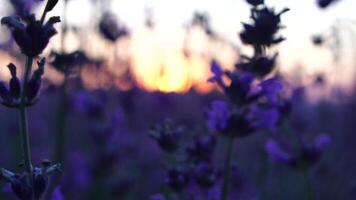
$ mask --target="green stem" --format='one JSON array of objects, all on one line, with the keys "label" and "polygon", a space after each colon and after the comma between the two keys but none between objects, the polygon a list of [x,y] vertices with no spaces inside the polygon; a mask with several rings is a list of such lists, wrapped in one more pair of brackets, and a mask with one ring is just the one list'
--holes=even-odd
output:
[{"label": "green stem", "polygon": [[20,124],[20,130],[21,140],[23,151],[24,164],[29,177],[29,180],[32,180],[32,175],[31,177],[32,171],[31,155],[30,148],[29,134],[28,125],[27,115],[26,104],[26,95],[27,85],[32,66],[33,58],[29,57],[27,57],[26,62],[24,75],[22,89],[19,108]]},{"label": "green stem", "polygon": [[229,138],[228,139],[227,149],[226,156],[224,166],[224,172],[222,189],[221,194],[221,200],[227,200],[229,188],[229,181],[231,169],[231,162],[232,158],[233,146],[234,139],[231,137]]},{"label": "green stem", "polygon": [[313,200],[315,199],[314,196],[312,185],[308,172],[308,170],[304,170],[303,172],[303,176],[305,183],[305,187],[307,200]]}]

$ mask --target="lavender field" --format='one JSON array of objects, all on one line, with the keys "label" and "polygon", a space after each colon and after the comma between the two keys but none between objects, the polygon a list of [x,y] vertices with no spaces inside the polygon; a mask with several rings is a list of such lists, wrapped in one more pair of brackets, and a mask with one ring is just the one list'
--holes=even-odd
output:
[{"label": "lavender field", "polygon": [[206,1],[130,0],[0,0],[0,200],[352,200],[356,199],[356,27],[355,2],[351,0],[212,0]]}]

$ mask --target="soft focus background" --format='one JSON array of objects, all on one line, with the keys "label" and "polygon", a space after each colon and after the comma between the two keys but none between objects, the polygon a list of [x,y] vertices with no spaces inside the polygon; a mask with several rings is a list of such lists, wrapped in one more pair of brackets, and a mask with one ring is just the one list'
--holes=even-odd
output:
[{"label": "soft focus background", "polygon": [[[241,0],[69,0],[66,4],[61,0],[51,14],[61,16],[63,22],[56,26],[60,33],[54,37],[44,53],[47,58],[54,51],[72,52],[78,50],[83,51],[89,60],[69,77],[67,85],[63,87],[64,76],[51,65],[46,66],[45,79],[40,101],[29,110],[31,141],[34,163],[39,163],[44,157],[55,160],[57,156],[55,144],[57,132],[63,130],[66,134],[61,182],[63,192],[67,199],[116,199],[143,200],[164,190],[164,172],[163,155],[148,134],[149,128],[168,117],[185,126],[188,134],[203,134],[207,132],[204,113],[212,101],[223,98],[221,92],[207,80],[211,74],[210,67],[212,60],[218,60],[224,69],[232,69],[242,53],[250,54],[252,50],[242,45],[238,35],[242,28],[241,22],[249,19],[249,6]],[[355,134],[356,104],[356,16],[355,12],[356,4],[355,0],[341,0],[324,9],[320,9],[313,0],[265,0],[278,11],[286,7],[292,9],[281,18],[285,26],[281,34],[288,39],[272,50],[279,52],[277,70],[288,83],[289,88],[298,88],[300,97],[295,106],[290,120],[297,131],[311,134],[328,133],[333,141],[319,165],[313,168],[313,178],[319,199],[356,199],[356,138]],[[263,166],[269,165],[267,176],[269,181],[264,188],[268,199],[297,199],[303,189],[297,175],[285,167],[267,161],[263,153],[263,136],[256,135],[237,145],[236,158],[240,173],[234,174],[236,182],[231,187],[242,195],[238,199],[251,199],[260,186],[253,184]],[[8,168],[17,166],[20,158],[17,113],[1,106],[0,111],[0,165]],[[6,80],[11,76],[5,66],[11,61],[20,66],[25,62],[6,28],[2,27],[0,31],[0,80]],[[121,33],[116,40],[106,39],[100,31],[99,25],[106,13],[113,16]],[[15,13],[9,0],[1,0],[0,17]],[[32,5],[31,9],[39,16],[43,9],[43,1]],[[0,199],[10,199],[4,186],[5,195],[0,193]]]}]

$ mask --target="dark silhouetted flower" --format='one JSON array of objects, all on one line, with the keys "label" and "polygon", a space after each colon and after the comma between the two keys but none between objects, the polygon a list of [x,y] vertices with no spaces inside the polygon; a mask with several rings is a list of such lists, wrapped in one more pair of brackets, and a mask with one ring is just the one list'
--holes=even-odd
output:
[{"label": "dark silhouetted flower", "polygon": [[175,169],[170,169],[167,174],[166,181],[166,183],[172,190],[176,192],[180,192],[188,185],[189,181],[189,175],[187,171],[183,169],[173,168]]},{"label": "dark silhouetted flower", "polygon": [[48,185],[48,180],[50,175],[56,172],[60,172],[60,164],[55,164],[53,165],[47,161],[43,162],[41,167],[35,167],[32,172],[32,183],[30,186],[27,180],[27,173],[14,173],[5,169],[1,168],[0,171],[0,177],[4,178],[8,182],[10,183],[13,194],[18,198],[22,200],[29,200],[40,199],[44,193]]},{"label": "dark silhouetted flower", "polygon": [[280,22],[281,22],[280,17],[284,12],[288,11],[288,9],[285,9],[280,12],[276,14],[274,10],[264,7],[265,8],[256,9],[252,10],[252,16],[251,14],[252,24],[243,23],[244,31],[240,33],[240,37],[243,43],[261,47],[266,46],[270,46],[279,43],[285,39],[282,37],[278,37],[275,35],[281,27]]},{"label": "dark silhouetted flower", "polygon": [[233,113],[232,117],[229,120],[228,125],[228,129],[226,133],[222,133],[229,137],[245,137],[255,132],[256,130],[251,120],[248,116],[247,113],[243,112],[244,113]]},{"label": "dark silhouetted flower", "polygon": [[10,92],[13,98],[15,99],[19,99],[21,94],[21,86],[20,81],[17,76],[16,67],[14,64],[10,63],[8,66],[11,76],[11,78],[9,84]]},{"label": "dark silhouetted flower", "polygon": [[0,91],[1,103],[6,105],[7,104],[11,104],[13,99],[10,93],[10,92],[5,85],[5,83],[1,81],[0,84]]},{"label": "dark silhouetted flower", "polygon": [[277,54],[275,54],[272,58],[263,56],[256,58],[249,58],[245,57],[247,62],[242,62],[238,63],[235,65],[237,68],[242,70],[248,72],[252,73],[260,77],[263,77],[270,73],[274,68],[275,62],[275,60],[277,56]]},{"label": "dark silhouetted flower", "polygon": [[58,22],[60,22],[60,17],[52,17],[44,24],[41,23],[41,21],[35,19],[35,15],[30,15],[25,17],[23,21],[27,23],[23,24],[19,17],[12,16],[1,18],[1,24],[8,26],[12,33],[13,38],[20,48],[22,52],[26,55],[30,57],[35,57],[42,53],[42,52],[46,47],[49,42],[50,38],[56,34],[57,32],[53,25]]},{"label": "dark silhouetted flower", "polygon": [[324,9],[331,5],[331,4],[336,2],[337,1],[339,0],[317,0],[317,4],[320,8]]},{"label": "dark silhouetted flower", "polygon": [[26,95],[27,101],[32,102],[38,95],[40,90],[42,79],[42,75],[44,74],[44,70],[45,60],[44,58],[39,61],[38,64],[38,68],[33,72],[32,76],[27,85]]},{"label": "dark silhouetted flower", "polygon": [[174,125],[174,124],[171,120],[167,119],[161,124],[157,124],[150,132],[150,137],[154,139],[157,143],[161,149],[167,152],[173,152],[177,149],[179,148],[180,143],[180,139],[182,136],[184,131],[183,127]]},{"label": "dark silhouetted flower", "polygon": [[230,71],[227,75],[231,81],[230,85],[224,88],[225,93],[232,101],[238,105],[246,104],[247,103],[251,102],[254,98],[251,94],[251,85],[254,79],[253,75],[250,73],[243,73],[239,74],[235,73],[230,73]]},{"label": "dark silhouetted flower", "polygon": [[53,66],[58,70],[63,73],[68,73],[72,72],[80,66],[85,64],[90,63],[90,61],[87,57],[84,52],[80,51],[76,51],[69,53],[60,53],[52,51],[50,55],[52,57],[52,61],[49,63]]},{"label": "dark silhouetted flower", "polygon": [[99,24],[99,28],[100,32],[104,38],[112,42],[114,42],[118,39],[124,36],[127,36],[129,33],[126,27],[122,26],[119,26],[115,16],[109,13],[105,13],[102,17]]},{"label": "dark silhouetted flower", "polygon": [[209,161],[212,159],[216,144],[216,139],[214,136],[210,135],[208,136],[204,136],[196,138],[190,145],[188,145],[185,152],[188,159],[189,160],[194,162]]},{"label": "dark silhouetted flower", "polygon": [[264,4],[264,0],[247,0],[248,3],[254,6],[258,6],[259,5]]},{"label": "dark silhouetted flower", "polygon": [[205,162],[201,162],[194,166],[193,175],[193,176],[195,180],[198,185],[204,188],[209,188],[213,186],[218,182],[220,174],[219,173],[211,164],[212,163]]}]

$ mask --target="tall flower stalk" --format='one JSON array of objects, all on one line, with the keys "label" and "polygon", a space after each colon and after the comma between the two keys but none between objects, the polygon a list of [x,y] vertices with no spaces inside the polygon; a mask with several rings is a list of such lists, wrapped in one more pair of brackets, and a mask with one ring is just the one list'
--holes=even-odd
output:
[{"label": "tall flower stalk", "polygon": [[[23,152],[24,163],[27,173],[30,174],[32,173],[32,169],[31,154],[30,145],[29,132],[27,114],[26,103],[25,99],[26,97],[27,87],[29,76],[30,75],[33,61],[33,58],[27,56],[26,61],[25,68],[25,72],[23,78],[23,82],[21,95],[20,100],[20,104],[18,108],[20,116],[20,127],[21,137]],[[31,176],[28,178],[30,179],[32,183]]]},{"label": "tall flower stalk", "polygon": [[46,6],[42,15],[41,20],[36,20],[35,15],[29,15],[21,19],[15,16],[3,17],[1,20],[1,24],[5,25],[10,29],[15,41],[20,48],[22,53],[26,56],[26,63],[24,67],[24,71],[22,81],[22,85],[17,75],[17,70],[15,65],[11,63],[8,66],[11,76],[8,89],[3,82],[0,82],[0,95],[2,104],[10,108],[16,108],[19,112],[19,120],[21,144],[23,153],[23,163],[25,170],[24,172],[16,173],[10,171],[3,168],[0,169],[0,178],[4,179],[10,183],[13,192],[15,196],[22,200],[38,200],[42,198],[47,188],[49,180],[49,175],[59,170],[60,164],[53,164],[45,159],[40,167],[33,167],[31,157],[29,125],[27,113],[27,108],[34,104],[38,99],[42,78],[44,71],[45,59],[43,58],[37,62],[38,66],[36,70],[32,71],[33,60],[39,56],[48,44],[51,37],[57,33],[53,25],[61,20],[57,17],[52,17],[44,24],[46,13],[52,10],[59,0],[48,0]]},{"label": "tall flower stalk", "polygon": [[231,162],[232,158],[233,146],[234,141],[233,138],[228,138],[228,141],[226,155],[224,166],[224,170],[223,181],[221,196],[221,200],[226,200],[228,197],[229,185],[229,181],[231,169]]},{"label": "tall flower stalk", "polygon": [[[215,61],[212,62],[211,69],[214,75],[208,81],[215,82],[223,91],[228,98],[230,102],[220,101],[216,101],[212,104],[212,108],[208,113],[208,125],[212,131],[220,133],[228,139],[225,162],[224,161],[223,182],[221,192],[220,200],[227,200],[229,197],[229,183],[231,167],[231,162],[233,158],[233,144],[236,138],[242,138],[264,129],[272,129],[275,127],[282,116],[280,112],[284,106],[283,101],[280,97],[280,92],[283,85],[279,77],[267,78],[274,71],[275,61],[277,54],[270,56],[267,55],[267,48],[279,43],[285,39],[277,34],[281,27],[282,29],[280,16],[289,9],[285,9],[278,13],[275,13],[274,9],[269,8],[265,5],[263,0],[246,0],[251,6],[251,23],[243,23],[243,30],[240,34],[240,38],[244,44],[253,46],[254,52],[253,56],[243,55],[241,60],[238,61],[234,71],[223,71],[220,67],[219,63]],[[230,80],[228,85],[224,80],[225,78]]]}]

